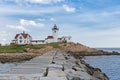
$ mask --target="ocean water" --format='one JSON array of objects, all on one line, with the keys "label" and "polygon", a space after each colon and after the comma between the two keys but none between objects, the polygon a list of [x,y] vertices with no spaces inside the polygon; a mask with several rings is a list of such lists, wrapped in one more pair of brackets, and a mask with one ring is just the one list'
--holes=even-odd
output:
[{"label": "ocean water", "polygon": [[114,51],[119,52],[120,52],[120,48],[97,48],[95,49],[102,50],[110,52]]},{"label": "ocean water", "polygon": [[[86,56],[84,60],[89,64],[94,67],[99,68],[105,73],[107,74],[107,75],[110,79],[111,80],[120,80],[120,55],[112,55],[110,56]],[[120,48],[102,48],[102,50],[109,51],[109,52],[113,51],[117,51],[120,52]]]},{"label": "ocean water", "polygon": [[10,70],[11,68],[17,65],[18,64],[12,63],[6,63],[4,64],[0,63],[0,73],[3,73]]}]

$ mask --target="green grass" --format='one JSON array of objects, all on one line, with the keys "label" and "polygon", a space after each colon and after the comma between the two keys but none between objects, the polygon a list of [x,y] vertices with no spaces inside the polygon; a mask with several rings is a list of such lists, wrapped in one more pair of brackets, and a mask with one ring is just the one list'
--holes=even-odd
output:
[{"label": "green grass", "polygon": [[9,45],[7,46],[0,46],[0,53],[21,53],[26,52],[26,48],[35,49],[40,49],[45,47],[42,45]]},{"label": "green grass", "polygon": [[59,48],[60,47],[58,43],[53,43],[50,45],[54,48]]},{"label": "green grass", "polygon": [[26,48],[35,49],[40,49],[45,47],[46,46],[42,44],[40,45],[27,45]]},{"label": "green grass", "polygon": [[51,44],[47,44],[33,45],[14,45],[16,44],[12,45],[4,46],[0,46],[0,53],[21,53],[26,52],[27,47],[28,48],[33,49],[38,49],[45,48],[47,46],[52,46],[54,48],[59,48],[59,43],[49,43]]},{"label": "green grass", "polygon": [[0,53],[15,53],[20,52],[18,53],[23,53],[25,49],[25,46],[12,45],[8,45],[10,46],[0,46]]}]

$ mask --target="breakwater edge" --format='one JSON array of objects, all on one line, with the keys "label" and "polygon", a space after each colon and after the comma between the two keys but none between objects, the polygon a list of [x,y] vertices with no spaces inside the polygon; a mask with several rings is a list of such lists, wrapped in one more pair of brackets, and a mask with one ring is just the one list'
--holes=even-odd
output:
[{"label": "breakwater edge", "polygon": [[[0,78],[4,78],[5,79],[6,77],[6,80],[9,78],[12,80],[16,79],[19,80],[20,80],[20,76],[23,76],[21,77],[25,79],[23,80],[28,80],[35,78],[34,80],[51,80],[55,79],[66,80],[82,80],[80,79],[85,80],[109,80],[109,78],[103,73],[102,72],[100,69],[91,67],[91,66],[81,59],[81,57],[77,57],[72,54],[67,53],[61,50],[57,49],[58,50],[54,50],[46,53],[29,61],[28,61],[17,66],[8,71],[1,74],[0,73]],[[32,75],[34,74],[32,73],[38,73],[36,74]],[[21,74],[21,75],[17,75],[17,74]],[[29,73],[30,75],[30,76],[28,75]],[[38,75],[39,74],[41,75]],[[47,78],[49,79],[46,79]]]}]

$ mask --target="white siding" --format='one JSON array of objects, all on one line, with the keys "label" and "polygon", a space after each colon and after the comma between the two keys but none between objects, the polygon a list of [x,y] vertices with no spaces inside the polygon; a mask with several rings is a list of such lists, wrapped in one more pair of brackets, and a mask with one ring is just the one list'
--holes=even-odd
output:
[{"label": "white siding", "polygon": [[33,45],[44,44],[46,43],[44,42],[32,42]]},{"label": "white siding", "polygon": [[53,41],[52,37],[51,39],[47,39],[46,42],[47,43],[52,43]]}]

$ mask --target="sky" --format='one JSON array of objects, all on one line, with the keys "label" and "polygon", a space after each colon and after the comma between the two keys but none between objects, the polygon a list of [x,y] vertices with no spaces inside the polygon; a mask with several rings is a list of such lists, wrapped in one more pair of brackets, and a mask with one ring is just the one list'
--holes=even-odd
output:
[{"label": "sky", "polygon": [[16,34],[25,31],[31,35],[33,39],[43,39],[47,37],[48,35],[52,35],[52,31],[51,29],[54,25],[55,23],[59,28],[59,37],[64,36],[72,36],[72,41],[77,43],[78,42],[82,44],[86,45],[90,47],[120,47],[120,0],[0,0],[0,43],[4,45],[5,44],[9,44],[14,38]]}]

